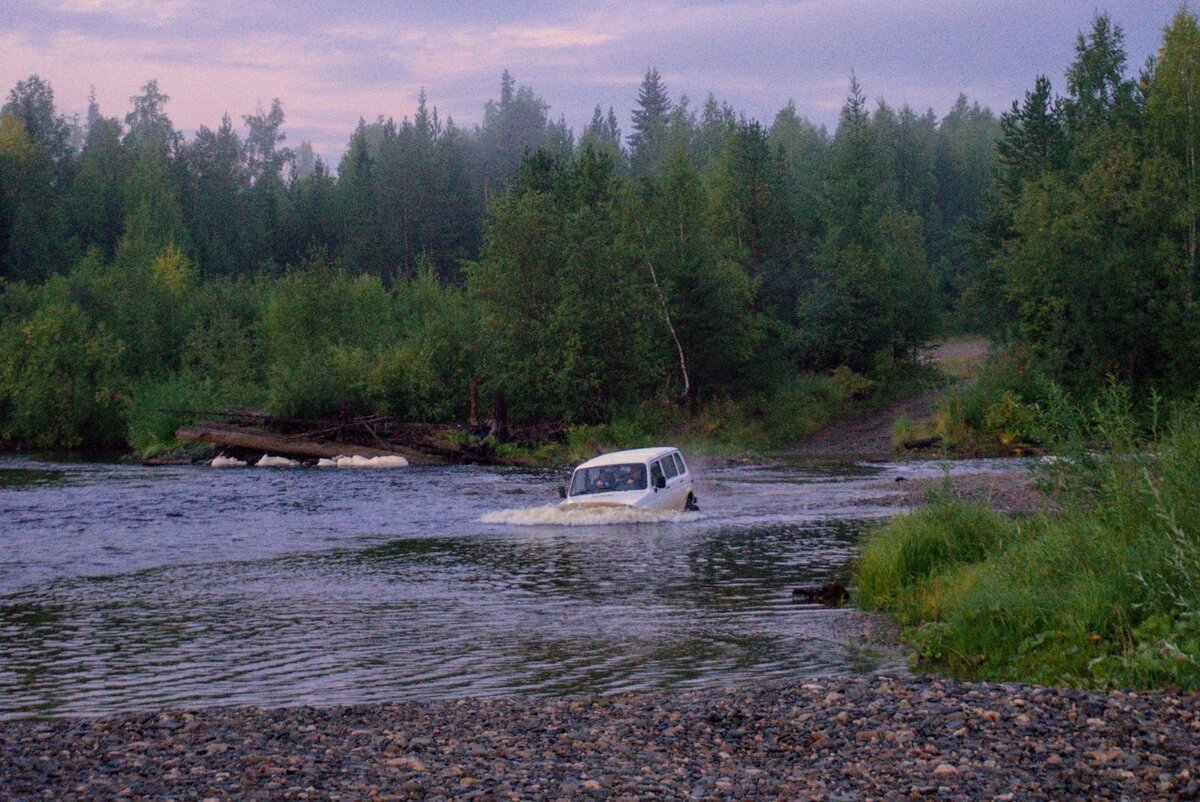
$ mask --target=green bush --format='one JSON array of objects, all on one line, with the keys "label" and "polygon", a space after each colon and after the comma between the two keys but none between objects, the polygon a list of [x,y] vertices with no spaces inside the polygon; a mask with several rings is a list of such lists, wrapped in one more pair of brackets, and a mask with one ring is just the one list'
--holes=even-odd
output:
[{"label": "green bush", "polygon": [[189,266],[186,259],[176,250],[168,249],[159,257],[105,264],[95,252],[86,255],[64,275],[53,277],[42,289],[43,303],[72,304],[124,344],[121,354],[122,370],[130,377],[163,376],[177,368],[184,343],[195,322],[191,298]]},{"label": "green bush", "polygon": [[320,418],[347,409],[353,389],[347,387],[345,377],[336,376],[330,353],[326,350],[305,354],[297,354],[273,364],[269,378],[268,408],[276,415],[287,418]]},{"label": "green bush", "polygon": [[847,412],[850,401],[842,381],[831,375],[801,374],[773,390],[752,393],[740,400],[715,400],[701,406],[692,418],[689,428],[691,435],[701,440],[742,450],[747,448],[762,451],[771,450],[795,443]]},{"label": "green bush", "polygon": [[467,417],[471,380],[477,371],[475,348],[479,337],[480,314],[465,291],[442,283],[427,266],[423,266],[415,279],[399,288],[405,334],[404,344],[398,356],[407,366],[404,372],[409,382],[405,406],[395,406],[395,414],[422,420],[462,420]]},{"label": "green bush", "polygon": [[1047,442],[1046,417],[1047,401],[1052,399],[1067,403],[1060,389],[1042,375],[1026,351],[1018,349],[993,355],[977,381],[949,393],[940,403],[935,418],[935,425],[947,447],[959,453],[987,454],[1008,453]]},{"label": "green bush", "polygon": [[313,418],[342,414],[388,414],[407,419],[440,420],[465,417],[473,365],[470,349],[475,339],[474,316],[462,291],[443,285],[426,269],[414,280],[388,289],[375,277],[349,275],[316,265],[287,276],[269,288],[263,323],[268,359],[269,407],[280,416]]},{"label": "green bush", "polygon": [[240,386],[213,376],[205,376],[193,370],[186,369],[164,378],[144,377],[134,385],[128,416],[128,443],[143,458],[168,452],[179,445],[174,436],[177,429],[213,412],[219,412],[228,406],[254,406],[261,403],[261,389],[251,385]]},{"label": "green bush", "polygon": [[296,418],[320,418],[344,412],[376,412],[372,403],[374,357],[384,344],[398,339],[394,299],[376,276],[353,276],[316,263],[284,275],[269,286],[261,326],[269,367],[266,375],[269,409],[278,416]]},{"label": "green bush", "polygon": [[175,443],[174,433],[181,426],[193,420],[195,416],[187,413],[186,410],[203,410],[207,408],[207,403],[204,383],[191,374],[175,374],[165,380],[145,379],[137,383],[133,389],[128,419],[128,441],[143,459],[169,450]]},{"label": "green bush", "polygon": [[0,329],[0,436],[40,448],[72,448],[105,449],[124,443],[126,410],[128,405],[127,381],[119,363],[124,345],[107,332],[102,324],[93,324],[77,305],[52,303],[38,308],[29,319],[10,321]]},{"label": "green bush", "polygon": [[1095,659],[1089,665],[1092,677],[1098,684],[1118,686],[1200,688],[1200,612],[1190,610],[1175,617],[1165,614],[1152,615],[1131,631],[1129,644],[1120,653],[1106,654]]},{"label": "green bush", "polygon": [[273,283],[263,279],[252,281],[243,279],[238,281],[218,280],[201,284],[192,300],[196,313],[196,322],[185,340],[180,360],[184,369],[213,384],[216,395],[212,403],[225,403],[257,407],[265,403],[266,378],[269,360],[264,340],[262,321]]}]

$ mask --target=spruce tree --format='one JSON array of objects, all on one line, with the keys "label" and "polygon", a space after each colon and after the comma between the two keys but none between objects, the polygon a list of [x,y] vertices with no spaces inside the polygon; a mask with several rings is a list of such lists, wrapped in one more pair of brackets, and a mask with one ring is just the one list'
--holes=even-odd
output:
[{"label": "spruce tree", "polygon": [[658,167],[666,142],[672,104],[657,69],[652,67],[647,72],[638,92],[638,107],[632,111],[632,133],[629,139],[631,167],[634,177],[642,177],[650,174]]}]

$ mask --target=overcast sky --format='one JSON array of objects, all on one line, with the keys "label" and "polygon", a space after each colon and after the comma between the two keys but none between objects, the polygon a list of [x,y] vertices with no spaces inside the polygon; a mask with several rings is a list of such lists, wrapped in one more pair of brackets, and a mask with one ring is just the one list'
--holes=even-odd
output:
[{"label": "overcast sky", "polygon": [[94,85],[102,114],[124,118],[130,99],[150,77],[171,97],[166,109],[177,127],[190,134],[200,125],[216,126],[226,111],[236,120],[279,97],[285,110],[288,145],[309,138],[318,152],[337,160],[359,118],[412,116],[421,87],[441,113],[464,127],[480,122],[484,101],[498,95],[499,75],[506,66],[579,132],[596,104],[614,107],[626,132],[640,81],[648,67],[657,66],[674,100],[686,93],[698,107],[710,91],[746,115],[767,122],[791,98],[804,116],[833,128],[853,69],[869,97],[944,113],[960,92],[1001,112],[1046,72],[1059,90],[1078,33],[1101,7],[1124,29],[1131,68],[1138,71],[1155,49],[1180,0],[1116,0],[1100,6],[1090,0],[738,0],[709,2],[600,0],[584,4],[504,0],[429,2],[278,0],[272,3],[222,0],[1,0],[0,5],[0,85],[5,95],[18,80],[35,73],[52,84],[60,112],[84,112],[89,87]]}]

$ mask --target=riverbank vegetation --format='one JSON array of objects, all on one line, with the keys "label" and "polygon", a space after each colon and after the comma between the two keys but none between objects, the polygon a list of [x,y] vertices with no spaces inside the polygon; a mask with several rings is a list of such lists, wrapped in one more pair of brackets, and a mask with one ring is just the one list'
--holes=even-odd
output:
[{"label": "riverbank vegetation", "polygon": [[921,661],[964,677],[1081,685],[1166,686],[1200,689],[1200,580],[1200,409],[1189,403],[1162,416],[1147,438],[1126,394],[1115,389],[1088,414],[1080,410],[1086,434],[1070,455],[1048,461],[1040,470],[1042,485],[1053,494],[1062,511],[1015,519],[975,505],[942,498],[914,514],[899,517],[871,535],[858,562],[859,598],[865,605],[891,610],[904,625]]},{"label": "riverbank vegetation", "polygon": [[479,415],[564,424],[574,442],[637,440],[670,431],[729,451],[777,447],[855,409],[876,405],[928,378],[914,363],[919,347],[944,327],[962,327],[965,277],[975,269],[968,236],[991,185],[999,120],[964,97],[943,116],[869,102],[855,80],[834,133],[802,119],[790,103],[767,125],[745,118],[711,96],[698,109],[685,97],[672,98],[653,69],[641,86],[629,136],[601,108],[579,136],[549,115],[546,102],[506,73],[479,126],[467,130],[442,117],[421,95],[413,118],[360,121],[334,171],[304,143],[287,148],[282,103],[183,137],[167,116],[168,97],[150,80],[123,119],[105,116],[93,101],[83,121],[59,114],[50,85],[35,75],[12,88],[0,121],[0,442],[42,448],[136,448],[146,454],[170,446],[175,427],[227,406],[260,408],[286,418],[385,414],[404,421],[466,422],[477,399]]}]

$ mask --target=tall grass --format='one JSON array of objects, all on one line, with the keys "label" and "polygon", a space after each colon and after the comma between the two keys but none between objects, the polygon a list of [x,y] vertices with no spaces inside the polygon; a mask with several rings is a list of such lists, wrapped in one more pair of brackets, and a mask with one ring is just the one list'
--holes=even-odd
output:
[{"label": "tall grass", "polygon": [[1173,425],[1147,441],[1140,441],[1132,417],[1110,407],[1096,415],[1094,433],[1104,432],[1109,448],[1098,456],[1060,461],[1063,512],[1013,522],[977,507],[946,501],[893,521],[869,537],[858,566],[860,600],[866,605],[889,609],[911,627],[910,636],[922,658],[962,676],[1084,685],[1173,686],[1200,689],[1200,421],[1194,407],[1173,416]]},{"label": "tall grass", "polygon": [[957,566],[981,561],[1014,539],[1016,526],[1004,516],[971,504],[943,499],[921,512],[894,519],[889,526],[868,541],[861,555],[858,569],[858,588],[862,602],[873,607],[896,606],[909,620],[917,620],[931,579]]}]

